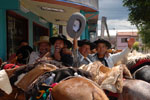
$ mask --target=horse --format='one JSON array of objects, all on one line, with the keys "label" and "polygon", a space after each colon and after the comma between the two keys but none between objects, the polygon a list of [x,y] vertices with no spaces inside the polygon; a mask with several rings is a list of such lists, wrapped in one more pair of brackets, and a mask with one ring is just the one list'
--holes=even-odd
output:
[{"label": "horse", "polygon": [[[84,66],[81,67],[81,69],[87,70],[93,73],[95,77],[96,80],[101,80],[101,82],[97,81],[101,88],[109,91],[114,93],[118,93],[118,100],[150,100],[150,96],[147,95],[150,93],[150,84],[141,80],[133,80],[129,71],[126,67],[125,65],[120,65],[111,69],[108,68],[100,64],[100,62],[94,62],[92,65]],[[116,88],[117,90],[121,90],[116,92],[109,90],[108,85],[110,87],[116,86]],[[126,73],[126,77],[129,79],[125,79],[124,82],[122,77],[121,77],[123,73]],[[116,96],[116,94],[114,95],[115,94],[109,95],[108,93],[108,96]],[[118,87],[119,85],[119,88],[117,88]],[[114,99],[109,99],[112,100]],[[116,77],[117,75],[117,79]],[[116,78],[116,82],[115,80]],[[103,87],[104,86],[106,87]]]},{"label": "horse", "polygon": [[[55,65],[51,64],[48,64],[51,62],[45,61],[44,62],[40,62],[33,65],[21,66],[22,67],[6,70],[4,71],[6,71],[13,89],[12,93],[8,95],[2,91],[0,91],[1,95],[0,96],[0,100],[23,100],[28,99],[31,95],[26,94],[30,86],[35,86],[31,83],[37,83],[35,82],[41,79],[45,79],[43,78],[39,78],[45,74],[51,73],[52,72],[56,73],[57,71],[57,67]],[[86,87],[82,88],[82,91],[86,92],[87,91],[83,89],[87,88],[89,90],[93,90],[88,92],[95,98],[102,98],[97,100],[108,100],[106,95],[105,94],[98,86],[94,85],[92,81],[87,81],[88,79],[83,78],[85,79],[80,79],[83,85],[84,84],[89,84],[90,86],[91,87]],[[65,68],[64,71],[66,74],[63,76],[66,77],[66,75],[75,74],[77,74],[72,72],[76,71],[71,69],[72,68],[67,69],[70,70],[70,73],[66,72],[66,70]],[[86,72],[82,71],[79,70],[81,69],[77,69],[76,72],[80,73],[82,75],[89,76]],[[60,76],[61,76],[61,79],[63,78],[61,74],[60,73],[58,68],[58,73],[60,74],[55,77],[58,79],[56,80],[60,80],[57,76]],[[74,85],[79,83],[79,79],[78,81],[72,80],[72,81]],[[86,97],[82,97],[77,100],[80,100]],[[80,89],[81,86],[77,88],[80,90]],[[54,98],[56,97],[54,92]],[[63,69],[60,69],[61,70],[63,70]],[[58,85],[59,87],[59,82]],[[71,85],[70,82],[69,84]],[[85,96],[87,95],[82,95]],[[107,99],[102,99],[105,98]],[[61,85],[61,82],[60,83]]]},{"label": "horse", "polygon": [[120,93],[122,92],[123,84],[123,77],[125,77],[131,79],[132,77],[129,71],[126,67],[126,66],[122,64],[114,67],[113,68],[109,68],[103,65],[101,62],[98,61],[91,63],[87,65],[83,65],[79,67],[81,68],[78,68],[89,72],[92,73],[93,78],[91,79],[95,82],[100,85],[101,88],[112,92],[115,93]]},{"label": "horse", "polygon": [[150,69],[150,54],[144,54],[134,51],[128,55],[127,58],[126,65],[130,71],[133,76],[133,78],[143,80],[147,82],[150,82],[149,76],[150,74],[149,75]]},{"label": "horse", "polygon": [[123,85],[123,92],[119,94],[118,100],[150,100],[150,94],[149,96],[150,92],[150,84],[144,81],[140,80],[130,80],[126,79],[128,80],[124,80]]},{"label": "horse", "polygon": [[133,75],[133,78],[142,80],[147,82],[150,83],[150,76],[149,78],[150,74],[150,65],[146,65],[136,70]]},{"label": "horse", "polygon": [[[26,86],[31,83],[39,76],[46,72],[55,70],[58,68],[54,65],[47,63],[49,62],[44,62],[40,61],[42,62],[37,62],[37,63],[33,65],[29,65],[21,66],[18,68],[8,69],[4,71],[7,73],[7,77],[8,77],[11,84],[12,90],[13,91],[9,94],[5,93],[4,91],[0,90],[0,100],[26,100],[26,96],[24,91],[22,90],[28,87]],[[25,83],[23,84],[19,84],[19,80],[21,83]],[[17,87],[20,86],[20,88]],[[25,76],[23,75],[26,74]],[[18,85],[17,83],[18,81]],[[16,82],[16,86],[15,84]],[[3,85],[5,85],[4,83]]]},{"label": "horse", "polygon": [[[59,99],[64,100],[108,100],[108,99],[104,92],[97,84],[90,80],[86,78],[80,77],[72,77],[74,78],[70,78],[62,81],[57,84],[52,90],[52,96],[54,100],[61,100]],[[13,86],[13,92],[9,95],[3,93],[2,95],[4,96],[0,97],[0,100],[25,100],[26,96],[25,94],[24,96],[24,91]],[[60,93],[64,93],[65,95],[61,96],[63,95]],[[63,88],[68,88],[68,90],[66,89]],[[69,88],[67,87],[68,85],[69,87]],[[75,91],[77,92],[74,92]],[[69,97],[70,96],[72,97]]]},{"label": "horse", "polygon": [[73,77],[75,78],[71,78],[61,81],[59,84],[54,87],[53,88],[51,94],[52,94],[52,98],[55,100],[109,100],[107,96],[106,96],[104,92],[97,84],[90,80],[82,77]]},{"label": "horse", "polygon": [[[89,83],[91,80],[86,79],[81,77],[76,77],[74,78],[70,78],[60,82],[60,83],[53,88],[51,94],[52,92],[52,98],[55,100],[108,100],[108,98],[102,89],[93,82]],[[144,81],[140,80],[126,79],[123,83],[123,89],[122,93],[119,93],[118,100],[150,100],[150,94],[149,96],[150,90],[150,84]],[[94,91],[93,88],[93,84],[94,86]]]}]

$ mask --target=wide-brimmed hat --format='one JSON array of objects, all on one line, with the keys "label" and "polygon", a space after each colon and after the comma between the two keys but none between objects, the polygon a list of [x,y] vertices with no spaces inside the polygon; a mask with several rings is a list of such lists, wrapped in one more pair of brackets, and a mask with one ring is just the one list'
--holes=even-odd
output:
[{"label": "wide-brimmed hat", "polygon": [[89,45],[91,50],[92,50],[96,47],[95,44],[86,39],[82,40],[79,40],[78,43],[79,48],[80,47],[86,44],[87,45]]},{"label": "wide-brimmed hat", "polygon": [[[28,61],[31,53],[33,50],[30,46],[26,45],[28,46],[23,46],[17,50],[16,55],[17,57],[18,55],[17,61],[18,63],[23,64],[27,64]],[[20,56],[21,54],[21,58]]]},{"label": "wide-brimmed hat", "polygon": [[49,40],[49,36],[40,36],[40,37],[39,41],[35,42],[34,45],[36,45],[36,46],[41,43],[50,43]]},{"label": "wide-brimmed hat", "polygon": [[76,38],[80,37],[82,33],[85,28],[86,24],[86,20],[85,16],[78,12],[74,13],[73,13],[71,17],[69,19],[67,23],[67,25],[66,29],[69,36],[74,39],[75,38]]},{"label": "wide-brimmed hat", "polygon": [[62,35],[57,35],[59,36],[51,37],[50,40],[51,44],[54,45],[56,40],[63,40],[64,42],[67,46],[67,48],[71,48],[72,47],[72,43],[68,40],[67,40],[66,36]]},{"label": "wide-brimmed hat", "polygon": [[106,45],[108,48],[109,50],[111,47],[111,43],[108,41],[104,39],[101,38],[93,42],[97,45],[98,43],[102,43],[106,44]]}]

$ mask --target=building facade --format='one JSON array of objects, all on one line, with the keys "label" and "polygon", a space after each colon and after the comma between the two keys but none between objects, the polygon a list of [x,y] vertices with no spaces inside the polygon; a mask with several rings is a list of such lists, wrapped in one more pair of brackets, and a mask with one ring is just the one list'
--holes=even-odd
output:
[{"label": "building facade", "polygon": [[67,22],[70,16],[75,12],[79,12],[83,14],[86,17],[87,21],[87,25],[84,32],[82,34],[81,39],[89,39],[90,37],[90,32],[95,32],[96,34],[96,29],[98,17],[98,0],[1,0],[0,3],[0,43],[1,47],[0,52],[0,56],[4,61],[8,59],[11,54],[15,53],[15,52],[18,47],[20,40],[24,40],[28,41],[29,45],[34,48],[34,42],[38,40],[40,36],[45,35],[49,36],[53,36],[53,30],[54,26],[58,29],[58,33],[65,34],[64,27],[66,27]]},{"label": "building facade", "polygon": [[138,36],[137,32],[117,32],[116,39],[116,49],[121,50],[122,50],[128,46],[127,41],[129,38],[135,38],[133,39],[138,40]]}]

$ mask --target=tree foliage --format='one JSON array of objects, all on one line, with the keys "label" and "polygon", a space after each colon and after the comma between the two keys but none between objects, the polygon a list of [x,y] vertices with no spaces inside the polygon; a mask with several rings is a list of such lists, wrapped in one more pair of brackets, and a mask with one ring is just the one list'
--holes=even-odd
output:
[{"label": "tree foliage", "polygon": [[141,28],[139,32],[139,33],[144,44],[148,47],[150,47],[150,24],[144,24]]},{"label": "tree foliage", "polygon": [[150,0],[123,0],[124,6],[128,8],[129,12],[129,16],[128,20],[133,24],[136,25],[139,31],[139,33],[142,38],[143,43],[147,46],[150,47]]},{"label": "tree foliage", "polygon": [[146,23],[150,23],[150,0],[123,0],[124,5],[126,8],[127,6],[130,13],[129,14],[129,21],[131,21],[131,23],[136,25],[137,27],[141,27],[142,25]]},{"label": "tree foliage", "polygon": [[138,52],[139,48],[139,42],[135,42],[133,45],[133,49],[137,50]]}]

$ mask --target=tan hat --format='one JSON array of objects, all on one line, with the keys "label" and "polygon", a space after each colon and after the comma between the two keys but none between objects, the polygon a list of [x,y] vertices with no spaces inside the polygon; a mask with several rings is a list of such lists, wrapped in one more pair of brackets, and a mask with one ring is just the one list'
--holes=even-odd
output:
[{"label": "tan hat", "polygon": [[39,44],[44,42],[49,43],[49,36],[40,36],[40,40],[34,43],[36,46]]}]

